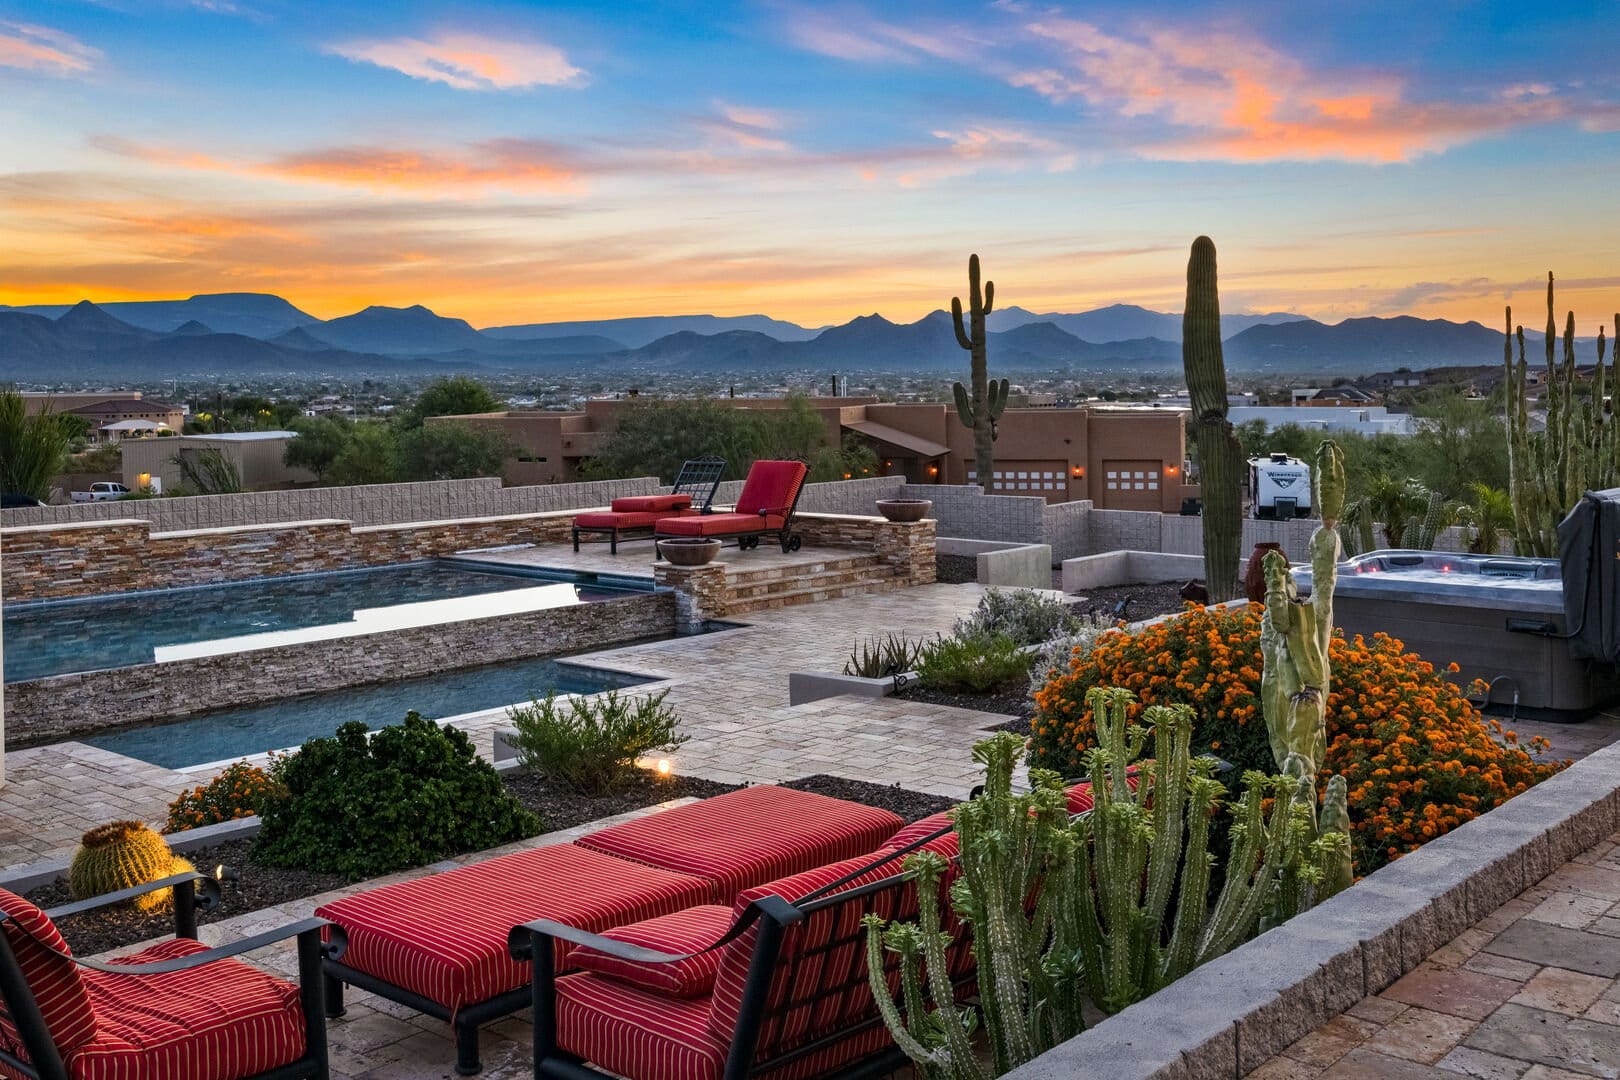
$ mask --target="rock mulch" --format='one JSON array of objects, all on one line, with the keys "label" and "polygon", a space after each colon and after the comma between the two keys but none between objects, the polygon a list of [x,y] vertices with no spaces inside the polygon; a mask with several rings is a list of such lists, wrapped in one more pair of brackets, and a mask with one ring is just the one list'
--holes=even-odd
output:
[{"label": "rock mulch", "polygon": [[1083,600],[1075,605],[1080,614],[1086,615],[1095,614],[1114,619],[1116,606],[1123,600],[1130,600],[1128,608],[1122,617],[1131,622],[1166,614],[1177,613],[1183,610],[1185,603],[1179,593],[1185,582],[1175,581],[1162,583],[1112,586],[1082,590]]}]

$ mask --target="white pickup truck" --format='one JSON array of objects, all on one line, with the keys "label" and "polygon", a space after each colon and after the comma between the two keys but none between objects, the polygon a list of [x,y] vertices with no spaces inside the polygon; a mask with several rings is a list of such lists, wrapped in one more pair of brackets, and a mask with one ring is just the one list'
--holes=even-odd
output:
[{"label": "white pickup truck", "polygon": [[125,485],[115,482],[96,482],[91,484],[89,491],[76,491],[71,493],[72,502],[89,502],[115,500],[131,493]]}]

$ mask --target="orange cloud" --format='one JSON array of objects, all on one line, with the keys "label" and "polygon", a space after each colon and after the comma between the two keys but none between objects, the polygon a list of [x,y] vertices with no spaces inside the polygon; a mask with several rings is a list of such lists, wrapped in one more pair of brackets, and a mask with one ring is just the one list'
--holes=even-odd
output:
[{"label": "orange cloud", "polygon": [[1058,102],[1077,98],[1129,118],[1154,117],[1184,131],[1137,147],[1147,156],[1167,160],[1339,160],[1378,163],[1407,161],[1513,128],[1565,119],[1579,112],[1589,124],[1613,110],[1602,107],[1579,110],[1545,84],[1516,87],[1492,101],[1423,103],[1407,100],[1402,82],[1392,76],[1362,73],[1319,73],[1245,32],[1151,28],[1135,39],[1111,33],[1078,19],[1051,18],[1030,23],[1027,30],[1062,50],[1069,67],[1017,71],[1008,80]]},{"label": "orange cloud", "polygon": [[0,20],[0,66],[60,75],[75,75],[89,72],[101,58],[101,52],[81,42],[70,34],[43,26]]},{"label": "orange cloud", "polygon": [[538,86],[581,86],[587,73],[570,63],[562,50],[544,42],[512,40],[462,32],[446,32],[429,39],[409,38],[343,43],[328,46],[328,51],[357,62],[369,63],[421,79],[440,82],[461,90],[511,90]]}]

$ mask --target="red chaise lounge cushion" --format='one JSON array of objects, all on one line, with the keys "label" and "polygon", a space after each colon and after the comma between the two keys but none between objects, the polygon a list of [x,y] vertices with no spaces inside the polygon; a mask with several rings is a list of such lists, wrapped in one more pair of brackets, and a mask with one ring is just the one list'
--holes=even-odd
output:
[{"label": "red chaise lounge cushion", "polygon": [[573,521],[576,527],[590,529],[618,529],[623,530],[652,527],[665,516],[662,512],[634,512],[596,511],[578,514]]},{"label": "red chaise lounge cushion", "polygon": [[735,513],[674,517],[658,517],[656,528],[660,534],[675,536],[724,536],[778,530],[784,526],[785,518],[779,514],[764,515]]},{"label": "red chaise lounge cushion", "polygon": [[761,784],[610,827],[579,839],[575,844],[618,857],[713,881],[713,899],[728,903],[742,889],[876,849],[905,822],[892,812],[796,789]]},{"label": "red chaise lounge cushion", "polygon": [[692,496],[685,494],[669,494],[618,498],[611,500],[610,509],[615,512],[638,513],[667,513],[679,511],[690,507],[692,503]]},{"label": "red chaise lounge cushion", "polygon": [[602,936],[673,955],[694,954],[684,961],[646,964],[614,957],[587,946],[576,947],[570,955],[571,963],[582,970],[593,971],[642,988],[683,998],[707,996],[711,992],[720,961],[720,950],[703,951],[724,937],[732,922],[732,908],[728,905],[703,905],[605,931]]},{"label": "red chaise lounge cushion", "polygon": [[[37,906],[17,895],[0,889],[0,908],[9,916],[1,926],[24,980],[34,995],[44,1021],[64,1058],[96,1036],[96,1018],[79,968],[72,962],[70,950],[51,920]],[[22,1044],[16,1028],[0,1002],[0,1046],[20,1050]],[[0,1075],[16,1075],[0,1066]]]},{"label": "red chaise lounge cushion", "polygon": [[807,473],[807,467],[803,462],[788,460],[760,460],[752,464],[735,506],[736,513],[747,515],[757,515],[762,511],[773,514],[785,514],[793,505]]},{"label": "red chaise lounge cushion", "polygon": [[[704,903],[712,891],[710,881],[617,858],[574,844],[554,844],[363,892],[320,907],[317,914],[342,926],[349,938],[343,963],[454,1010],[523,987],[530,982],[530,964],[513,961],[507,953],[507,936],[513,926],[546,917],[593,933]],[[557,962],[560,970],[566,964],[568,948],[558,941]]]}]

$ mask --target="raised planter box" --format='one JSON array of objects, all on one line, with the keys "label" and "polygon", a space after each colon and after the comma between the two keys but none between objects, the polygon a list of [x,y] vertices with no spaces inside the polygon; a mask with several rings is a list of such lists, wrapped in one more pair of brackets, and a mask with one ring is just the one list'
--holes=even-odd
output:
[{"label": "raised planter box", "polygon": [[1082,593],[1088,589],[1131,584],[1151,584],[1168,581],[1202,579],[1204,570],[1202,555],[1181,555],[1135,550],[1121,550],[1063,560],[1062,565],[1062,591],[1067,594]]},{"label": "raised planter box", "polygon": [[1024,544],[1000,541],[983,541],[949,538],[941,538],[935,542],[938,554],[974,557],[976,583],[987,586],[1049,589],[1051,585],[1052,549],[1048,544]]}]

